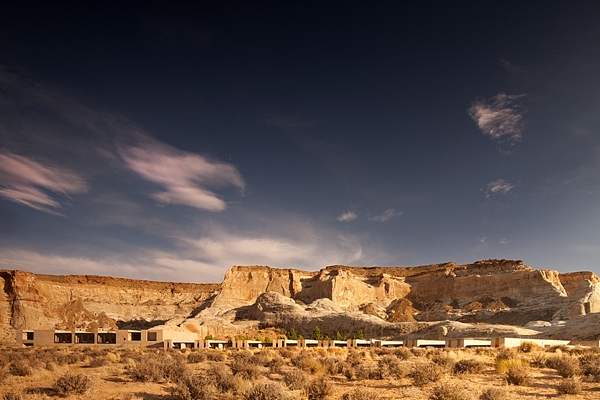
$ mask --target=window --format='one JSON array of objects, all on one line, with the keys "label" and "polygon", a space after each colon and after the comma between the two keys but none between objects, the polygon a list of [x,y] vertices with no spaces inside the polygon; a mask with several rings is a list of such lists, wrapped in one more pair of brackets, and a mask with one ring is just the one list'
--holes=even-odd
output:
[{"label": "window", "polygon": [[129,337],[130,341],[141,341],[141,332],[129,332]]},{"label": "window", "polygon": [[147,341],[157,341],[157,332],[153,332],[149,331],[148,333],[147,331]]},{"label": "window", "polygon": [[57,343],[72,343],[72,334],[70,333],[55,333],[54,336],[54,342]]},{"label": "window", "polygon": [[27,331],[22,332],[22,340],[25,341],[29,341],[34,340],[34,332],[32,331]]},{"label": "window", "polygon": [[116,333],[98,333],[98,343],[101,344],[116,344]]},{"label": "window", "polygon": [[94,342],[94,333],[75,333],[75,343],[88,344],[93,344]]}]

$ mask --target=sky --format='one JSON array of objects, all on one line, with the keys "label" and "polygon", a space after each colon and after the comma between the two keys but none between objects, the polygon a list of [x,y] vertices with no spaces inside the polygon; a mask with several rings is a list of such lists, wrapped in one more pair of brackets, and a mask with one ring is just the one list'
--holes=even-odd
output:
[{"label": "sky", "polygon": [[18,2],[0,11],[0,268],[51,274],[91,274],[164,281],[219,282],[232,265],[255,265],[312,270],[335,264],[358,266],[413,266],[453,261],[462,264],[490,258],[520,259],[534,268],[563,271],[600,270],[600,1],[318,1],[284,1],[164,3],[151,2],[87,3]]}]

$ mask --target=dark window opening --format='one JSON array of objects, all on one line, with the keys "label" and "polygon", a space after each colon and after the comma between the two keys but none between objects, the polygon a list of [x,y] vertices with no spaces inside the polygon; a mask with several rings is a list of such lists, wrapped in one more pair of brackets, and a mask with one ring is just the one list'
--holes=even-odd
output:
[{"label": "dark window opening", "polygon": [[98,343],[107,344],[116,344],[116,333],[98,333]]},{"label": "dark window opening", "polygon": [[26,340],[29,341],[34,340],[34,332],[32,331],[28,331],[30,332],[22,332],[22,340]]},{"label": "dark window opening", "polygon": [[94,342],[94,333],[75,333],[75,343],[86,344],[93,344]]},{"label": "dark window opening", "polygon": [[147,340],[150,341],[157,341],[157,332],[147,332]]},{"label": "dark window opening", "polygon": [[57,343],[72,343],[72,334],[70,333],[55,333],[54,336],[54,342]]},{"label": "dark window opening", "polygon": [[129,333],[130,341],[141,341],[141,332],[131,332]]}]

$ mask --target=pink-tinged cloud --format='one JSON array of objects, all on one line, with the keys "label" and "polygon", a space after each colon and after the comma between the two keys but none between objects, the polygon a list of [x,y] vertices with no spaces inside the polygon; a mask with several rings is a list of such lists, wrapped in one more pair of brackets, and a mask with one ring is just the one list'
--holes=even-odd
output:
[{"label": "pink-tinged cloud", "polygon": [[156,200],[165,204],[178,204],[209,211],[223,211],[227,204],[212,191],[208,190],[205,186],[221,187],[232,186],[241,190],[245,189],[245,183],[241,175],[233,165],[211,160],[199,155],[179,150],[167,145],[146,138],[141,145],[122,148],[120,153],[127,167],[149,181],[163,186],[165,190],[151,195]]},{"label": "pink-tinged cloud", "polygon": [[359,216],[353,211],[349,211],[345,213],[344,213],[335,219],[340,222],[348,222],[356,219]]},{"label": "pink-tinged cloud", "polygon": [[0,197],[51,214],[62,215],[53,209],[61,208],[61,203],[49,195],[47,191],[58,193],[65,196],[87,192],[87,185],[84,179],[78,175],[64,168],[34,160],[5,151],[0,153]]},{"label": "pink-tinged cloud", "polygon": [[522,126],[523,110],[514,102],[525,95],[508,95],[504,93],[499,94],[487,100],[481,99],[474,102],[468,110],[469,116],[474,120],[481,131],[495,140],[500,140],[507,139],[512,142],[518,142],[522,140]]},{"label": "pink-tinged cloud", "polygon": [[486,195],[487,199],[493,195],[505,195],[509,193],[515,186],[503,179],[499,179],[490,183],[486,187],[482,189]]},{"label": "pink-tinged cloud", "polygon": [[402,215],[404,213],[401,211],[397,211],[394,209],[387,209],[383,214],[376,216],[370,218],[371,221],[381,222],[385,222],[395,217]]}]

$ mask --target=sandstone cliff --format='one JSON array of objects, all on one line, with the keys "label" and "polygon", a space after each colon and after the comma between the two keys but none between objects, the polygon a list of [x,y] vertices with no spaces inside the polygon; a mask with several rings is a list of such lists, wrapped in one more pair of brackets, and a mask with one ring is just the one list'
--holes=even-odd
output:
[{"label": "sandstone cliff", "polygon": [[524,325],[533,321],[552,321],[565,320],[600,311],[600,280],[593,272],[583,272],[562,274],[549,270],[535,270],[518,260],[487,260],[465,265],[449,263],[412,267],[366,267],[330,266],[315,272],[259,266],[235,266],[227,272],[222,285],[156,282],[93,276],[65,276],[37,275],[25,272],[1,270],[0,275],[0,341],[11,341],[16,329],[58,329],[105,327],[144,327],[164,325],[177,326],[205,335],[230,336],[261,328],[295,329],[307,335],[318,324],[326,332],[360,330],[388,337],[398,337],[429,326],[437,321],[455,321],[461,323]]},{"label": "sandstone cliff", "polygon": [[21,271],[12,271],[0,270],[0,283],[3,289],[0,293],[0,341],[13,341],[14,329],[69,329],[73,327],[84,328],[96,325],[103,327],[155,325],[163,323],[177,316],[188,317],[204,305],[206,301],[218,291],[220,285],[157,282],[94,276],[64,276],[38,275]]}]

